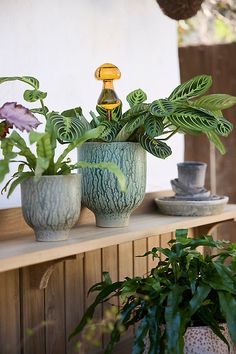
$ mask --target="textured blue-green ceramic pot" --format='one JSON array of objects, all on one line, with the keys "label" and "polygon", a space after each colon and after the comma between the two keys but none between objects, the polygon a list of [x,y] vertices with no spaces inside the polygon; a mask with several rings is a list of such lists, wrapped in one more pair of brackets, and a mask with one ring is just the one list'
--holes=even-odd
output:
[{"label": "textured blue-green ceramic pot", "polygon": [[80,215],[81,199],[81,174],[74,174],[61,176],[57,175],[53,176],[42,176],[36,183],[33,176],[21,183],[21,189],[22,209],[24,218],[28,225],[34,229],[35,235],[37,241],[55,241],[66,240],[69,234],[69,230],[74,226]]},{"label": "textured blue-green ceramic pot", "polygon": [[94,212],[96,219],[96,225],[102,227],[123,227],[128,225],[130,215],[141,203],[145,195],[146,179],[146,153],[139,143],[127,142],[114,142],[110,143],[88,142],[82,145],[78,152],[79,161],[94,162],[94,163],[105,162],[112,162],[118,165],[126,177],[127,188],[127,192],[121,192],[116,177],[110,172],[106,170],[87,168],[81,170],[82,176],[82,204]]}]

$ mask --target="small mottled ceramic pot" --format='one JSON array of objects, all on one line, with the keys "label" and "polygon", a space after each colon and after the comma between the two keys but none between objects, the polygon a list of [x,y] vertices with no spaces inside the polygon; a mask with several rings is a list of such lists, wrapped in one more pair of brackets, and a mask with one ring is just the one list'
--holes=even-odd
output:
[{"label": "small mottled ceramic pot", "polygon": [[[225,323],[221,325],[223,328],[222,333],[227,340],[231,349],[229,351],[226,344],[217,336],[213,332],[210,328],[206,326],[192,327],[188,327],[185,333],[184,340],[185,344],[184,345],[184,354],[236,354],[236,348],[233,343],[230,337],[228,329]],[[148,354],[149,350],[149,340],[146,341],[145,349],[143,354]]]},{"label": "small mottled ceramic pot", "polygon": [[52,241],[67,240],[69,233],[69,231],[74,225],[78,219],[80,214],[81,200],[81,174],[74,174],[70,175],[42,176],[36,183],[33,176],[21,183],[21,189],[22,209],[24,218],[28,225],[34,229],[35,235],[37,241]]},{"label": "small mottled ceramic pot", "polygon": [[126,177],[127,191],[121,193],[116,177],[110,172],[106,170],[90,168],[85,168],[80,171],[83,177],[82,184],[82,203],[91,210],[93,211],[96,217],[96,225],[102,227],[123,227],[128,225],[130,215],[134,209],[141,204],[145,194],[146,180],[146,153],[139,143],[127,142],[115,142],[109,143],[89,142],[83,144],[78,153],[79,161],[94,162],[94,163],[105,162],[112,162],[118,165]]}]

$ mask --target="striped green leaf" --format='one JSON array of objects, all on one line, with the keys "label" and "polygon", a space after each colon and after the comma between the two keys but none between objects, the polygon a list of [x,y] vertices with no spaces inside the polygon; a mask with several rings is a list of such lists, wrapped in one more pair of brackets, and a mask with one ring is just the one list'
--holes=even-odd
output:
[{"label": "striped green leaf", "polygon": [[161,135],[163,133],[164,129],[163,119],[156,117],[152,115],[149,115],[145,120],[144,125],[146,133],[152,138],[154,138]]},{"label": "striped green leaf", "polygon": [[[116,107],[112,110],[111,111],[111,120],[119,121],[122,117],[122,102],[120,105]],[[97,105],[96,108],[97,112],[99,113],[100,117],[105,119],[108,120],[108,113],[106,109],[102,107]]]},{"label": "striped green leaf", "polygon": [[144,124],[145,120],[149,114],[143,114],[132,118],[126,123],[125,128],[125,132],[129,134],[131,134],[138,128],[142,125]]},{"label": "striped green leaf", "polygon": [[0,84],[4,82],[13,81],[21,81],[26,83],[30,85],[36,89],[36,91],[39,87],[39,82],[36,78],[29,76],[24,76],[20,77],[0,77]]},{"label": "striped green leaf", "polygon": [[172,151],[170,147],[165,143],[159,140],[148,137],[150,136],[144,135],[140,135],[139,137],[139,141],[142,147],[147,151],[153,155],[159,158],[164,159],[171,155],[172,153]]},{"label": "striped green leaf", "polygon": [[123,114],[122,120],[128,122],[128,120],[134,117],[136,117],[140,115],[148,112],[149,110],[149,104],[145,103],[141,103],[134,106],[128,110]]},{"label": "striped green leaf", "polygon": [[25,90],[24,94],[23,95],[23,96],[25,100],[25,101],[30,102],[36,102],[36,101],[45,99],[47,95],[47,93],[45,92],[40,91],[35,89],[36,90]]},{"label": "striped green leaf", "polygon": [[120,130],[121,129],[121,125],[116,121],[103,121],[99,126],[105,127],[105,128],[101,134],[99,138],[104,141],[109,142],[113,141]]},{"label": "striped green leaf", "polygon": [[45,105],[44,108],[39,107],[41,108],[34,108],[29,110],[33,113],[35,113],[43,115],[46,113],[48,113],[49,110],[48,109]]},{"label": "striped green leaf", "polygon": [[220,135],[226,137],[230,134],[233,129],[233,124],[225,119],[220,119],[218,123],[215,131]]},{"label": "striped green leaf", "polygon": [[164,117],[169,115],[173,113],[175,109],[175,105],[170,101],[167,99],[161,99],[153,101],[149,108],[151,114],[156,116],[159,117]]},{"label": "striped green leaf", "polygon": [[188,107],[190,108],[177,108],[173,114],[169,116],[168,115],[168,120],[174,125],[177,127],[189,129],[204,132],[212,130],[216,128],[218,123],[218,119],[204,111],[192,108]]},{"label": "striped green leaf", "polygon": [[134,105],[140,104],[146,101],[147,100],[147,96],[145,92],[141,89],[138,89],[131,92],[127,95],[126,99],[130,106],[131,107],[136,106]]},{"label": "striped green leaf", "polygon": [[215,146],[222,155],[226,153],[225,147],[223,143],[221,141],[219,137],[214,131],[209,131],[211,132],[206,132],[206,134],[208,138]]},{"label": "striped green leaf", "polygon": [[169,100],[173,101],[177,101],[186,100],[195,97],[197,97],[203,94],[209,89],[212,84],[212,80],[211,76],[205,75],[201,75],[195,77],[188,81],[176,87],[169,97]]},{"label": "striped green leaf", "polygon": [[200,98],[192,102],[193,106],[197,107],[201,107],[212,111],[223,110],[231,107],[235,105],[236,103],[236,97],[234,96],[229,95],[225,94],[211,94]]},{"label": "striped green leaf", "polygon": [[54,129],[57,138],[62,141],[65,142],[71,142],[77,139],[82,136],[85,131],[85,127],[80,118],[75,115],[73,118],[54,112],[53,112],[49,114],[49,120]]}]

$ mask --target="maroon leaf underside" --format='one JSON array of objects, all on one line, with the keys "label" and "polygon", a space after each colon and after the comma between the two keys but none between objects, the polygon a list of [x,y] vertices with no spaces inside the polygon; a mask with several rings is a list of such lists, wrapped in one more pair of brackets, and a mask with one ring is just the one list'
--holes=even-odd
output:
[{"label": "maroon leaf underside", "polygon": [[39,124],[41,124],[37,118],[25,107],[15,102],[6,102],[0,109],[0,119],[4,119],[9,125],[13,125],[18,129],[23,132],[25,130],[28,132],[38,127]]}]

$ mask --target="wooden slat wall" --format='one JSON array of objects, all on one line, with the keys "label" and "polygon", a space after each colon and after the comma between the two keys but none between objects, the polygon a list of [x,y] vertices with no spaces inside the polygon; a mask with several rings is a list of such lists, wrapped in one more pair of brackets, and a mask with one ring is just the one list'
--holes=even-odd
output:
[{"label": "wooden slat wall", "polygon": [[[173,235],[169,234],[153,236],[140,240],[85,253],[84,255],[78,255],[76,259],[56,264],[54,271],[45,290],[40,290],[36,285],[35,278],[40,269],[42,264],[0,274],[0,354],[71,354],[75,353],[88,354],[102,352],[102,348],[93,348],[85,346],[84,350],[75,348],[76,340],[68,343],[67,338],[81,318],[85,308],[94,296],[87,297],[87,291],[91,285],[101,280],[103,271],[110,271],[113,280],[122,279],[126,276],[145,275],[155,264],[151,258],[136,258],[154,246],[164,246]],[[130,353],[129,345],[123,340],[115,352]],[[101,318],[102,314],[106,307],[97,311],[97,319]],[[132,330],[124,336],[124,340],[133,334]],[[107,342],[107,337],[104,337],[103,342]]]},{"label": "wooden slat wall", "polygon": [[[227,93],[236,96],[236,42],[230,44],[207,46],[193,46],[179,49],[179,53],[181,80],[183,82],[196,75],[203,74],[208,74],[212,75],[213,79],[212,93]],[[208,166],[206,182],[206,186],[212,190],[216,189],[217,194],[230,196],[230,203],[236,203],[236,187],[235,183],[236,177],[236,130],[235,128],[229,137],[222,139],[226,147],[227,152],[224,156],[210,148],[210,145],[205,135],[195,136],[185,136],[185,160],[197,160],[207,162]],[[235,224],[231,222],[219,228],[218,233],[219,238],[229,239],[236,242],[236,228]],[[236,106],[225,111],[224,115],[235,125],[236,111]],[[211,159],[212,165],[209,164]]]}]

